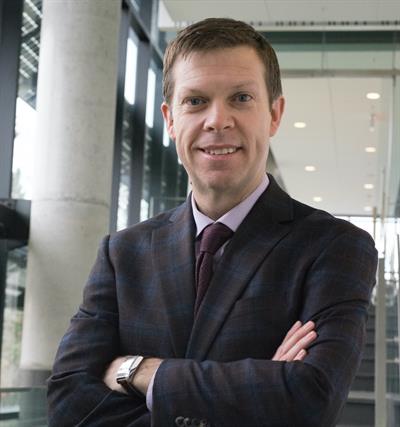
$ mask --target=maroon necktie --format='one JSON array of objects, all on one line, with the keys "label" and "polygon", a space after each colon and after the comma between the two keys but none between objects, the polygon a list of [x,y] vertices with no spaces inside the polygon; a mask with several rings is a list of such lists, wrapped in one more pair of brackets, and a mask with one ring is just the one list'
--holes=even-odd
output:
[{"label": "maroon necktie", "polygon": [[200,245],[200,249],[196,264],[196,289],[197,291],[195,305],[195,317],[197,313],[209,285],[213,271],[213,259],[215,254],[229,238],[233,236],[233,231],[223,224],[217,222],[208,226],[203,230]]}]

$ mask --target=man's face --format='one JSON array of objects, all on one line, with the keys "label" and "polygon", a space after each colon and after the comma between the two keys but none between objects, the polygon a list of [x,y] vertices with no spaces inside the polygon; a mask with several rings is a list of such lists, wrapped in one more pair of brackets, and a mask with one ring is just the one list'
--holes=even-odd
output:
[{"label": "man's face", "polygon": [[184,59],[179,57],[173,68],[174,91],[170,105],[162,104],[162,110],[170,137],[175,141],[178,155],[190,178],[195,196],[210,193],[229,195],[238,201],[242,200],[256,188],[264,175],[269,146],[269,139],[277,130],[283,110],[284,101],[282,97],[275,101],[270,112],[267,90],[264,77],[264,67],[253,47],[241,46],[205,52],[194,52]]}]

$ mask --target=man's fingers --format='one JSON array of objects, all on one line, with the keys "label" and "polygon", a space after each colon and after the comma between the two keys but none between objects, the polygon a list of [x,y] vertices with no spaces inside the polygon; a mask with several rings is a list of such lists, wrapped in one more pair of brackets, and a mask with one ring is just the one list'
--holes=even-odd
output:
[{"label": "man's fingers", "polygon": [[315,322],[309,321],[303,325],[302,325],[300,321],[296,321],[286,335],[280,346],[279,346],[272,359],[274,361],[286,361],[301,360],[305,357],[307,353],[301,351],[306,349],[317,336],[314,330],[315,326]]},{"label": "man's fingers", "polygon": [[298,321],[294,323],[285,336],[281,344],[276,351],[272,360],[280,360],[281,356],[289,349],[288,345],[287,348],[285,345],[294,334],[302,327],[299,319]]},{"label": "man's fingers", "polygon": [[293,360],[296,361],[300,361],[304,359],[304,358],[307,354],[306,350],[302,349],[295,357]]},{"label": "man's fingers", "polygon": [[[291,330],[294,329],[289,337],[286,337],[281,345],[281,354],[285,354],[291,349],[302,339],[309,333],[314,330],[315,326],[314,322],[310,321],[299,327],[295,328],[291,328]],[[299,351],[302,347],[298,349]]]},{"label": "man's fingers", "polygon": [[284,343],[293,336],[294,333],[301,328],[302,325],[300,321],[296,321],[291,328],[287,333],[283,341],[283,343]]},{"label": "man's fingers", "polygon": [[295,360],[295,357],[302,351],[300,350],[304,350],[316,339],[317,335],[315,331],[310,331],[308,334],[303,337],[290,348],[287,352],[283,353],[281,357],[283,357],[285,361],[290,361]]},{"label": "man's fingers", "polygon": [[274,355],[272,359],[270,360],[276,361],[280,361],[280,358],[282,354],[282,346],[279,346]]}]

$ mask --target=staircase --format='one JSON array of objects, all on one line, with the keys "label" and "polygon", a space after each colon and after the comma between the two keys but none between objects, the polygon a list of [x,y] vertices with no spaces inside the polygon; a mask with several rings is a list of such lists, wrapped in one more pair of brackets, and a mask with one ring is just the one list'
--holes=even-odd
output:
[{"label": "staircase", "polygon": [[[366,343],[363,354],[361,364],[354,381],[347,401],[343,413],[336,427],[374,427],[375,420],[374,387],[375,341],[375,307],[371,306],[369,313],[369,318],[367,324],[367,332]],[[397,306],[387,308],[387,336],[388,340],[387,347],[387,390],[390,391],[387,395],[387,427],[396,427],[400,425],[400,410],[399,369],[398,365],[399,353],[399,347],[397,333]]]}]

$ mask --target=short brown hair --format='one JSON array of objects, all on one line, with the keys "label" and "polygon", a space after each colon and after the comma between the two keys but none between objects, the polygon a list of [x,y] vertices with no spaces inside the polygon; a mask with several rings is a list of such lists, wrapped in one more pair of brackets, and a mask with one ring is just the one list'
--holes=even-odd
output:
[{"label": "short brown hair", "polygon": [[265,69],[265,78],[269,99],[270,106],[282,93],[279,64],[274,50],[267,40],[251,26],[241,21],[225,18],[208,18],[189,26],[179,31],[176,38],[167,46],[164,58],[163,81],[163,94],[165,102],[170,103],[172,97],[174,86],[172,74],[173,66],[179,56],[186,58],[193,52],[208,51],[216,49],[236,47],[246,45],[254,48],[264,65]]}]

